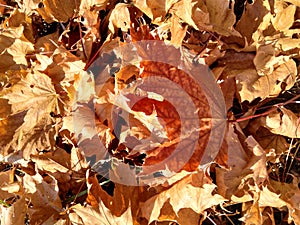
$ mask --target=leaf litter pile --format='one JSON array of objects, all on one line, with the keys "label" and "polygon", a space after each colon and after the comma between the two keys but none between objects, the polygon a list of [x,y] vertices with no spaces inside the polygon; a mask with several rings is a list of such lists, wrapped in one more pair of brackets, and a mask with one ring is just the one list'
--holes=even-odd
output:
[{"label": "leaf litter pile", "polygon": [[[0,0],[0,105],[0,225],[21,224],[43,224],[48,225],[79,224],[160,225],[237,224],[300,224],[300,120],[299,116],[300,86],[298,79],[300,44],[300,2],[296,0],[202,0],[134,0],[130,1],[82,0]],[[114,49],[133,43],[150,40],[161,42],[183,52],[185,64],[189,65],[198,63],[210,69],[222,94],[213,103],[224,105],[224,135],[212,135],[212,121],[203,119],[210,116],[210,107],[205,95],[186,73],[165,63],[150,61],[136,61],[130,51],[119,52]],[[186,125],[172,101],[161,96],[162,85],[158,80],[164,78],[171,79],[186,95],[175,91],[168,95],[175,102],[187,104],[182,108],[190,108],[188,98],[196,109],[194,115],[200,118],[199,129],[191,129],[190,133],[183,129]],[[139,170],[148,175],[152,174],[145,185],[129,185],[113,180],[125,174],[124,179],[133,179]],[[176,55],[163,48],[157,48],[153,54],[176,62]],[[217,148],[206,149],[210,137],[221,145]],[[178,165],[192,146],[193,153],[178,170]],[[201,161],[208,153],[215,157],[204,165]],[[184,147],[172,157],[177,145],[184,143]],[[197,142],[189,142],[191,135],[201,136]],[[145,48],[139,50],[148,56],[152,50]],[[151,81],[149,86],[141,84],[147,77]],[[99,74],[91,73],[93,67],[100,68]],[[118,54],[118,64],[111,58],[113,54]],[[165,86],[167,94],[174,86]],[[206,84],[201,74],[196,74],[201,81]],[[135,94],[136,89],[140,91],[140,96]],[[108,74],[107,79],[103,79],[104,74]],[[167,164],[161,163],[169,159]]]}]

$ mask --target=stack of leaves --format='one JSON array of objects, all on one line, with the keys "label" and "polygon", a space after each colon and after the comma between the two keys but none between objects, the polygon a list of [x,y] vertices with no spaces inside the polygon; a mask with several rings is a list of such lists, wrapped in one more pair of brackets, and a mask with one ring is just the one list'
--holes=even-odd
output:
[{"label": "stack of leaves", "polygon": [[[253,1],[239,0],[135,0],[129,1],[109,0],[72,0],[68,1],[48,0],[0,0],[0,105],[0,224],[121,224],[145,225],[150,224],[300,224],[299,187],[300,142],[299,95],[299,59],[300,43],[299,36],[300,2],[295,0]],[[219,148],[213,149],[214,158],[204,167],[200,164],[212,129],[210,110],[206,94],[194,84],[182,70],[163,63],[143,61],[136,63],[130,54],[118,54],[119,62],[112,62],[110,52],[117,47],[144,40],[158,40],[168,45],[183,49],[187,64],[195,60],[209,67],[222,90],[223,97],[214,101],[225,102],[227,117],[225,135],[218,138]],[[196,107],[200,129],[193,129],[201,134],[198,142],[190,143],[188,138],[179,140],[183,124],[179,114],[169,100],[161,98],[159,82],[153,81],[149,87],[139,83],[144,79],[153,77],[157,74],[172,80],[184,89]],[[107,179],[119,176],[132,167],[145,169],[152,165],[158,165],[159,174],[146,170],[156,176],[169,177],[143,186],[130,186]],[[167,166],[158,164],[174,152],[174,145],[185,142],[187,150],[193,145],[194,153],[178,170],[172,159]],[[110,154],[109,176],[94,171],[91,167],[91,162],[103,158]],[[163,50],[155,53],[176,60],[175,56]],[[101,73],[90,75],[96,61]],[[141,91],[139,100],[134,94],[137,89]],[[179,94],[177,98],[183,102],[187,99]],[[115,167],[114,163],[123,163],[124,167]],[[99,155],[99,141],[104,146]],[[105,73],[109,75],[107,80],[102,78]],[[185,156],[180,151],[177,159]],[[126,61],[134,62],[125,66]]]}]

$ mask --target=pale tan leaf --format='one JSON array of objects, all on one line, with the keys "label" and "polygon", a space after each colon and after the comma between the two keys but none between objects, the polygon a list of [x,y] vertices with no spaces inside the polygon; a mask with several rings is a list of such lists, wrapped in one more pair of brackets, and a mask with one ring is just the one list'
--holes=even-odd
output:
[{"label": "pale tan leaf", "polygon": [[11,111],[12,115],[4,120],[1,120],[4,126],[3,134],[6,139],[1,139],[2,151],[7,152],[9,149],[13,151],[20,150],[24,150],[24,157],[28,158],[30,154],[37,150],[35,149],[52,148],[54,144],[54,137],[55,129],[52,127],[53,121],[50,116],[50,112],[58,110],[58,102],[59,96],[57,95],[50,78],[44,74],[35,71],[37,72],[33,74],[29,72],[26,76],[7,90],[4,96],[1,97],[4,99],[8,99],[11,106]]},{"label": "pale tan leaf", "polygon": [[135,0],[131,2],[143,12],[150,18],[152,19],[154,23],[159,22],[161,22],[166,15],[168,11],[174,3],[178,2],[178,0],[166,0],[168,1],[162,0]]},{"label": "pale tan leaf", "polygon": [[172,12],[173,12],[184,22],[196,29],[205,29],[212,30],[212,26],[210,23],[209,16],[206,5],[201,1],[185,0],[180,0],[182,1],[178,1],[173,5],[171,13]]},{"label": "pale tan leaf", "polygon": [[285,203],[280,197],[280,194],[277,194],[272,191],[269,190],[268,187],[263,187],[261,192],[260,194],[259,203],[260,207],[272,206],[273,207],[280,208],[286,205],[286,201]]},{"label": "pale tan leaf", "polygon": [[18,5],[22,11],[23,11],[28,15],[32,14],[33,13],[35,9],[37,9],[40,2],[39,0],[27,0],[19,1],[20,0],[16,1],[18,4]]},{"label": "pale tan leaf", "polygon": [[130,27],[130,16],[129,12],[128,5],[123,3],[120,3],[116,5],[116,6],[113,10],[110,16],[110,21],[108,27],[110,31],[114,34],[116,32],[116,28],[122,28],[120,29],[124,32],[128,32],[128,30]]},{"label": "pale tan leaf", "polygon": [[276,42],[276,46],[283,51],[288,51],[296,48],[299,49],[300,47],[300,41],[299,39],[289,38],[291,37],[287,37],[285,38],[281,38]]},{"label": "pale tan leaf", "polygon": [[160,217],[161,210],[164,204],[168,201],[176,215],[182,209],[189,208],[198,213],[202,213],[206,209],[219,204],[225,201],[225,199],[219,195],[212,193],[216,187],[215,185],[210,183],[207,178],[203,177],[202,171],[197,174],[188,176],[179,181],[171,187],[166,190],[161,192],[154,196],[150,198],[144,203],[142,203],[141,208],[143,216],[149,220],[149,223],[156,220]]},{"label": "pale tan leaf", "polygon": [[171,42],[174,46],[179,47],[181,45],[184,38],[186,34],[188,27],[189,26],[180,23],[180,20],[178,16],[175,15],[171,17],[171,25],[170,29],[171,35]]},{"label": "pale tan leaf", "polygon": [[266,118],[265,125],[272,133],[281,135],[286,136],[292,138],[299,138],[300,136],[300,120],[298,116],[297,116],[291,111],[281,106],[280,111],[282,112],[273,112],[269,114]]},{"label": "pale tan leaf", "polygon": [[247,100],[250,102],[256,98],[264,99],[270,97],[276,97],[282,91],[290,89],[294,85],[297,72],[297,68],[294,60],[290,59],[289,61],[274,68],[274,71],[269,74],[263,76],[259,76],[256,70],[253,69],[241,71],[236,77],[237,83],[237,89],[239,93],[242,102],[243,101]]},{"label": "pale tan leaf", "polygon": [[281,31],[289,29],[293,24],[294,22],[294,15],[296,10],[296,6],[294,5],[287,5],[285,1],[279,0],[281,1],[275,1],[275,11],[276,15],[272,22],[275,29]]},{"label": "pale tan leaf", "polygon": [[20,190],[21,186],[17,183],[12,183],[13,171],[10,170],[10,171],[1,172],[0,175],[0,184],[1,182],[0,189],[0,199],[3,201],[7,200],[5,199],[13,198],[18,191]]},{"label": "pale tan leaf", "polygon": [[105,224],[109,224],[124,225],[124,224],[133,225],[133,223],[131,211],[130,207],[120,216],[118,217],[113,215],[110,210],[106,208],[106,207],[102,201],[99,202],[99,207],[97,210],[89,206],[84,207],[78,204],[70,208],[70,213],[69,215],[70,219],[73,223],[85,225]]},{"label": "pale tan leaf", "polygon": [[99,23],[98,12],[101,10],[105,10],[107,5],[110,2],[107,0],[84,0],[86,1],[81,1],[81,3],[79,9],[79,14],[83,16],[84,20],[83,23],[88,29],[92,29],[92,32],[96,34],[97,34],[97,25]]},{"label": "pale tan leaf", "polygon": [[79,80],[78,75],[78,74],[82,73],[85,66],[85,62],[84,64],[79,58],[75,56],[69,51],[66,48],[62,47],[58,47],[60,48],[56,48],[51,57],[53,62],[51,65],[49,65],[45,72],[46,73],[52,78],[53,83],[57,83],[61,82],[64,87],[69,86],[70,86],[70,82],[72,82],[77,79]]}]

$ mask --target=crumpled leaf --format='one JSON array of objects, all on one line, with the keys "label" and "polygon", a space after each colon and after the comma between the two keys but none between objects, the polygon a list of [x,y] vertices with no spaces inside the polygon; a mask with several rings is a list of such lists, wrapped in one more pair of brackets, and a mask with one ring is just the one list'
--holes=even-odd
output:
[{"label": "crumpled leaf", "polygon": [[245,202],[253,199],[247,192],[247,182],[253,179],[256,186],[262,185],[268,176],[266,168],[266,154],[253,137],[249,136],[247,139],[239,128],[231,125],[227,134],[228,154],[228,166],[231,168],[227,171],[223,169],[216,168],[217,172],[217,178],[218,190],[221,195],[232,199],[237,202]]},{"label": "crumpled leaf", "polygon": [[[276,203],[277,205],[282,204],[283,200],[288,208],[289,212],[288,223],[289,221],[289,223],[293,221],[297,225],[300,221],[300,209],[299,205],[300,193],[297,183],[291,183],[289,184],[275,181],[271,180],[270,183],[270,188],[273,192],[278,193],[280,193],[280,200]],[[261,203],[261,204],[265,203],[269,203],[266,201]],[[269,196],[268,197],[268,201],[270,201]]]},{"label": "crumpled leaf", "polygon": [[267,116],[265,120],[265,127],[269,129],[272,133],[281,135],[286,136],[292,138],[299,138],[300,136],[300,120],[298,116],[296,115],[291,111],[283,107],[281,107],[279,112],[274,111]]},{"label": "crumpled leaf", "polygon": [[237,23],[235,29],[247,40],[241,40],[242,44],[243,42],[243,47],[247,47],[247,45],[252,45],[254,41],[255,42],[258,41],[255,36],[254,33],[258,31],[260,26],[265,26],[269,24],[269,23],[268,19],[266,15],[270,14],[269,9],[270,11],[270,6],[268,2],[266,1],[261,0],[257,0],[250,4],[247,2],[245,6],[247,8],[246,9],[242,15],[240,20]]},{"label": "crumpled leaf", "polygon": [[174,3],[175,3],[179,0],[167,0],[169,1],[161,0],[135,0],[131,2],[143,12],[150,18],[152,19],[154,23],[157,22],[161,22],[166,15],[168,11]]},{"label": "crumpled leaf", "polygon": [[20,224],[24,224],[24,222],[26,214],[26,206],[25,197],[23,196],[10,206],[8,207],[6,207],[2,205],[1,206],[0,213],[1,211],[1,224],[9,225]]},{"label": "crumpled leaf", "polygon": [[[174,10],[170,11],[173,12],[184,22],[188,24],[194,28],[195,29],[206,29],[210,30],[212,29],[212,25],[210,24],[209,15],[206,5],[201,1],[185,0],[181,0],[183,1],[177,1],[172,8]],[[201,20],[197,19],[201,17]]]},{"label": "crumpled leaf", "polygon": [[121,4],[117,4],[115,8],[113,10],[110,16],[110,22],[108,26],[108,27],[112,33],[114,33],[116,32],[115,28],[122,28],[120,29],[124,32],[127,32],[130,27],[130,13],[128,7],[128,5],[123,3],[119,3]]},{"label": "crumpled leaf", "polygon": [[263,76],[259,76],[256,70],[252,69],[242,71],[236,76],[237,84],[237,88],[242,102],[246,100],[250,102],[256,98],[264,99],[270,97],[275,97],[282,91],[290,89],[294,85],[297,72],[297,68],[294,60],[291,59],[275,68],[274,67],[274,71],[269,74]]},{"label": "crumpled leaf", "polygon": [[0,44],[1,42],[0,49],[0,72],[5,72],[11,69],[12,70],[20,69],[21,65],[23,67],[27,67],[27,65],[26,54],[29,53],[33,52],[33,44],[27,40],[22,36],[23,34],[24,28],[25,27],[21,26],[20,27],[12,28],[8,28],[1,32],[0,37]]},{"label": "crumpled leaf", "polygon": [[276,6],[275,16],[272,21],[274,28],[281,31],[289,29],[293,24],[294,22],[294,15],[296,10],[296,6],[292,4],[290,5],[286,5],[288,4],[284,1],[275,1],[275,8]]}]

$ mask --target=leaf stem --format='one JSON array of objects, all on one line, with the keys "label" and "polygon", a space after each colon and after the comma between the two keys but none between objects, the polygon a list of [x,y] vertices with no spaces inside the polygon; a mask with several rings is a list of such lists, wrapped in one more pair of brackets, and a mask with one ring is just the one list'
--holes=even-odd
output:
[{"label": "leaf stem", "polygon": [[285,102],[276,104],[270,109],[267,111],[263,113],[249,116],[237,119],[229,120],[226,121],[230,122],[241,122],[253,119],[259,117],[265,116],[278,109],[279,108],[284,106],[293,102],[297,99],[300,98],[300,94],[299,94],[295,96],[289,100]]}]

